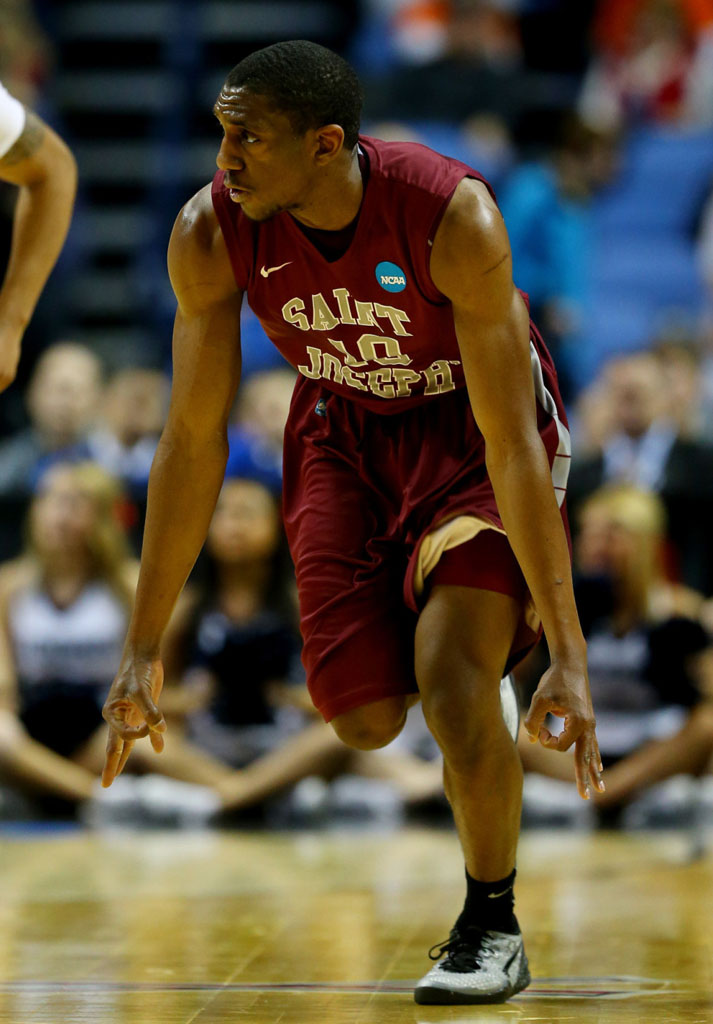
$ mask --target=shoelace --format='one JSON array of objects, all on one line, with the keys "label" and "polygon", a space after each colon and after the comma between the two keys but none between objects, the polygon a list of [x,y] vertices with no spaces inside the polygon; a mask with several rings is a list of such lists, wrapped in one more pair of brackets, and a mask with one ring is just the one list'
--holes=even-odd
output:
[{"label": "shoelace", "polygon": [[491,951],[485,944],[488,940],[486,931],[475,926],[470,926],[462,932],[455,928],[451,931],[448,941],[444,943],[436,943],[429,951],[429,958],[435,962],[447,953],[446,959],[441,966],[442,970],[451,972],[468,973],[478,969],[482,966],[482,961],[488,957]]}]

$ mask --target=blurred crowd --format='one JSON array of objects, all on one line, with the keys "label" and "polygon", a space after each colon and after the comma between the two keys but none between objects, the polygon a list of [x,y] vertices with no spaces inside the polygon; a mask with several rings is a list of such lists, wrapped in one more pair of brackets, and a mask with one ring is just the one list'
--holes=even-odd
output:
[{"label": "blurred crowd", "polygon": [[[332,42],[354,61],[365,83],[367,130],[381,137],[414,139],[466,160],[493,179],[510,233],[516,277],[558,362],[575,440],[569,494],[578,605],[589,646],[591,682],[608,788],[587,806],[577,801],[572,758],[521,742],[526,773],[525,822],[641,825],[713,817],[713,427],[713,146],[713,0],[368,0],[350,7],[349,32]],[[294,580],[280,520],[281,439],[294,381],[247,310],[244,333],[252,354],[233,415],[227,475],[203,552],[176,611],[163,652],[166,674],[162,703],[170,728],[162,755],[138,742],[127,773],[105,792],[98,783],[105,740],[100,709],[119,660],[136,575],[150,468],[171,390],[167,337],[155,336],[141,356],[100,345],[50,284],[33,323],[18,380],[0,402],[0,817],[77,816],[90,825],[119,822],[183,825],[212,822],[322,823],[349,819],[399,821],[406,814],[445,820],[439,753],[415,707],[402,737],[388,750],[366,753],[346,750],[310,708],[300,664]],[[52,86],[63,73],[55,10],[70,5],[14,1],[0,5],[0,81],[62,130],[62,107]],[[669,304],[664,283],[642,283],[654,270],[627,277],[617,240],[638,242],[655,261],[671,251],[692,277]],[[654,196],[640,195],[638,174],[654,151],[668,174],[672,151],[679,161]],[[547,656],[540,648],[516,673],[525,706]],[[0,261],[6,256],[13,194],[0,189]],[[628,332],[623,310],[636,309],[638,330]],[[679,172],[687,203],[675,207]],[[685,175],[696,163],[696,189]],[[73,271],[69,259],[56,280]]]}]

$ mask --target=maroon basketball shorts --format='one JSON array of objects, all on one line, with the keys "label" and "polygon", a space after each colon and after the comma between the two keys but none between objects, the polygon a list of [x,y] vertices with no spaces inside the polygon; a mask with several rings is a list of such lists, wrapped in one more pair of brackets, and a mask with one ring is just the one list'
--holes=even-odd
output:
[{"label": "maroon basketball shorts", "polygon": [[[297,383],[285,435],[284,462],[284,518],[298,584],[304,662],[311,698],[325,720],[383,698],[417,692],[414,668],[414,637],[419,610],[433,584],[450,584],[491,590],[510,595],[522,604],[522,620],[503,674],[526,655],[539,638],[539,624],[522,573],[502,529],[484,458],[484,441],[474,421],[465,389],[451,392],[399,414],[375,414],[303,377]],[[555,424],[541,431],[552,464],[558,442]]]}]

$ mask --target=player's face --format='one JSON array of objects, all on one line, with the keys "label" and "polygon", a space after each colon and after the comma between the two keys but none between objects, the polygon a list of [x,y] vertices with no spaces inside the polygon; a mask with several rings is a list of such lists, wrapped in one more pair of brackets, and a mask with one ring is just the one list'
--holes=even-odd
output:
[{"label": "player's face", "polygon": [[287,116],[275,110],[265,97],[254,94],[244,88],[232,89],[224,87],[213,108],[223,130],[223,137],[216,163],[225,173],[225,182],[233,202],[238,203],[249,218],[258,221],[266,220],[283,211],[298,210],[308,196],[313,179],[310,152],[313,148],[312,131],[300,136],[296,135]]}]

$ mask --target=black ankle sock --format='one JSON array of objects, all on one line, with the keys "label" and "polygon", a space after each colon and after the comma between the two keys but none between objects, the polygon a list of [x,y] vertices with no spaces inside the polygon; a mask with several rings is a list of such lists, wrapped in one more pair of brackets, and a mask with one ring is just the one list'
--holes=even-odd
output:
[{"label": "black ankle sock", "polygon": [[517,934],[520,929],[514,914],[514,885],[516,870],[505,878],[494,882],[484,882],[473,879],[466,870],[467,894],[463,910],[456,923],[462,927],[472,925],[489,930]]}]

